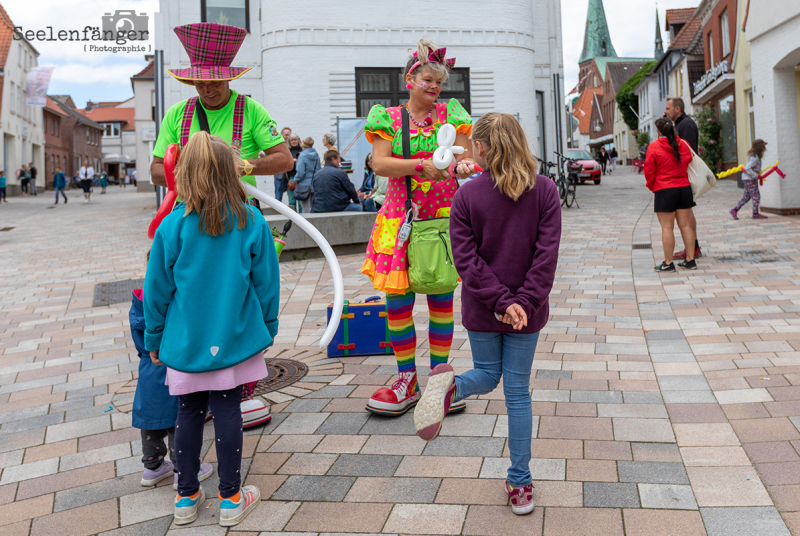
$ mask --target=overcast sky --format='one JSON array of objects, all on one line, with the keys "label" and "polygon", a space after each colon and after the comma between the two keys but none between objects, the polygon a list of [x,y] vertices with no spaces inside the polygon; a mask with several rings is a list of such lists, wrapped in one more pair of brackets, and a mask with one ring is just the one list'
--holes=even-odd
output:
[{"label": "overcast sky", "polygon": [[[604,0],[604,6],[612,43],[619,57],[652,57],[654,52],[656,3],[648,0]],[[567,93],[578,83],[578,61],[582,51],[586,19],[589,0],[561,0],[562,8],[562,24],[565,79],[565,92]],[[662,0],[657,3],[665,50],[669,43],[669,35],[664,31],[665,11],[669,9],[696,7],[700,0]]]},{"label": "overcast sky", "polygon": [[[33,41],[33,45],[40,53],[39,66],[56,66],[48,93],[53,94],[71,94],[78,106],[84,106],[87,100],[104,101],[123,100],[132,96],[130,77],[145,67],[144,52],[89,52],[84,46],[98,43]],[[148,16],[151,35],[153,31],[153,13],[159,9],[159,0],[128,0],[119,3],[106,0],[4,0],[3,4],[16,26],[22,26],[24,30],[46,30],[51,25],[56,35],[59,30],[82,30],[86,25],[101,27],[103,14],[120,8],[131,9]],[[648,0],[603,0],[613,45],[619,56],[650,57],[653,53],[655,30],[655,3]],[[569,92],[578,80],[578,60],[582,50],[587,10],[589,0],[562,0],[562,18],[565,76],[565,92]],[[698,4],[700,0],[661,0],[658,5],[663,33],[665,9],[693,7]],[[669,38],[664,33],[665,49]],[[143,44],[152,47],[153,39]]]}]

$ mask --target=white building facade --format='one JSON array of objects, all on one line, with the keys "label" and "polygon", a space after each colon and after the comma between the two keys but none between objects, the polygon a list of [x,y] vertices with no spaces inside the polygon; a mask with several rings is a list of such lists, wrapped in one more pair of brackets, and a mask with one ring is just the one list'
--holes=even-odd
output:
[{"label": "white building facade", "polygon": [[637,95],[639,104],[639,116],[638,131],[647,133],[653,142],[657,137],[657,132],[654,122],[663,115],[663,110],[659,108],[660,104],[659,93],[659,79],[655,74],[651,74],[644,77],[634,90],[634,94]]},{"label": "white building facade", "polygon": [[[400,74],[420,38],[427,37],[458,60],[445,95],[459,98],[473,117],[494,110],[518,115],[534,152],[549,159],[553,151],[566,146],[563,75],[560,2],[556,0],[506,0],[466,5],[452,0],[431,2],[408,0],[400,5],[389,3],[335,3],[311,0],[301,5],[270,0],[240,2],[242,10],[249,5],[247,24],[250,32],[233,64],[253,69],[230,84],[232,88],[261,102],[281,127],[290,126],[296,135],[313,137],[320,152],[323,133],[337,133],[337,120],[364,117],[373,104],[399,105],[408,95]],[[178,25],[212,19],[212,12],[201,13],[201,0],[161,0],[162,12],[156,15],[156,47],[165,49],[165,69],[188,67],[188,58],[171,29]],[[166,106],[196,94],[195,90],[166,76]],[[341,152],[348,147],[357,129],[352,128],[335,144]],[[353,174],[354,183],[359,184],[361,179]]]},{"label": "white building facade", "polygon": [[800,212],[800,184],[797,179],[800,165],[800,3],[795,0],[751,0],[745,35],[750,43],[750,55],[752,74],[752,106],[754,113],[755,136],[769,143],[763,161],[765,167],[779,160],[781,170],[786,173],[786,180],[769,179],[760,187],[762,207],[767,211],[787,214]]},{"label": "white building facade", "polygon": [[26,78],[31,68],[37,66],[38,53],[26,39],[12,40],[5,65],[3,69],[4,77],[2,101],[3,105],[0,117],[0,130],[3,136],[2,156],[3,160],[0,169],[4,170],[7,178],[8,195],[20,193],[20,183],[16,176],[16,172],[22,165],[33,162],[38,171],[36,185],[38,189],[44,189],[47,180],[45,172],[44,151],[45,142],[42,107],[35,107],[27,105]]}]

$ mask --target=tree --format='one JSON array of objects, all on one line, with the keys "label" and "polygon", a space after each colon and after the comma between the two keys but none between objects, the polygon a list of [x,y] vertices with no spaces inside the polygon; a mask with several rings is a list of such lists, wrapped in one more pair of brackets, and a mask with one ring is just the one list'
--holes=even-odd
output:
[{"label": "tree", "polygon": [[722,135],[722,123],[717,117],[716,112],[713,106],[707,106],[694,114],[694,119],[698,126],[699,134],[699,155],[714,173],[722,172],[723,153],[724,147]]},{"label": "tree", "polygon": [[623,116],[624,121],[631,130],[638,130],[638,98],[633,91],[646,75],[650,73],[657,62],[652,61],[645,64],[632,76],[622,85],[616,96],[617,105]]}]

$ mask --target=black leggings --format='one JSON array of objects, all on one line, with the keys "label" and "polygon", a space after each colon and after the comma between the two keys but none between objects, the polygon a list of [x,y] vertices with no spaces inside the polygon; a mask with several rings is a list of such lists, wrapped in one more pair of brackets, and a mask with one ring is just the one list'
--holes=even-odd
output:
[{"label": "black leggings", "polygon": [[203,440],[203,431],[206,413],[209,407],[214,417],[215,436],[214,443],[218,459],[219,491],[223,499],[233,497],[241,488],[241,465],[243,438],[241,408],[242,386],[233,389],[225,391],[203,391],[179,396],[179,409],[176,423],[175,438],[175,447],[177,454],[178,484],[178,493],[182,496],[191,496],[199,490],[200,484],[197,476],[200,469],[200,457]]}]

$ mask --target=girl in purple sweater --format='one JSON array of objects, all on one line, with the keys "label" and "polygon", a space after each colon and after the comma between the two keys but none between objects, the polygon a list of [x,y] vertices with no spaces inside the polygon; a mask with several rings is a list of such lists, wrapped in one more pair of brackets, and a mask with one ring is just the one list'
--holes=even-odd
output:
[{"label": "girl in purple sweater", "polygon": [[524,131],[514,117],[508,114],[489,113],[481,117],[472,128],[473,155],[484,172],[458,190],[452,204],[450,229],[454,261],[462,280],[462,321],[468,332],[475,368],[457,376],[449,364],[440,364],[432,371],[425,392],[415,410],[414,421],[419,436],[427,441],[437,437],[450,405],[470,396],[488,394],[496,388],[502,378],[508,417],[510,465],[506,486],[514,514],[527,514],[534,509],[532,477],[528,466],[531,458],[532,408],[529,388],[532,364],[539,334],[550,316],[548,298],[554,282],[561,232],[560,200],[554,182],[538,174],[536,161],[530,151]]}]

